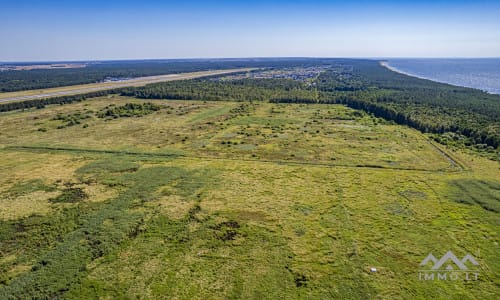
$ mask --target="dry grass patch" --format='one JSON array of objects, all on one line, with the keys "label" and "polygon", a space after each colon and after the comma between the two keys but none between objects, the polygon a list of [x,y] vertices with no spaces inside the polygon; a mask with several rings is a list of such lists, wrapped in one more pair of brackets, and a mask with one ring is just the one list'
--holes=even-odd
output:
[{"label": "dry grass patch", "polygon": [[48,214],[51,210],[51,204],[49,199],[56,197],[60,192],[51,192],[37,191],[24,195],[18,196],[14,198],[0,198],[0,219],[5,220],[13,220],[32,215],[33,214],[43,215]]},{"label": "dry grass patch", "polygon": [[80,186],[88,197],[87,201],[94,202],[103,202],[109,200],[118,196],[119,191],[115,189],[109,187],[105,185],[99,184],[92,184],[88,185],[80,185]]}]

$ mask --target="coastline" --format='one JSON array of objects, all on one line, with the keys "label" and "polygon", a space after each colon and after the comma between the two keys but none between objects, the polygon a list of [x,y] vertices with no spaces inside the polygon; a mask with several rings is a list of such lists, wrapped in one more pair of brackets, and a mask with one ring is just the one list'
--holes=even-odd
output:
[{"label": "coastline", "polygon": [[387,60],[382,60],[378,62],[381,66],[386,68],[391,71],[408,76],[421,79],[428,80],[439,83],[460,87],[470,88],[482,91],[489,94],[496,95],[500,95],[500,92],[494,92],[486,90],[471,86],[462,85],[455,83],[444,81],[442,81],[435,79],[427,77],[409,73],[401,70],[393,66],[391,66]]},{"label": "coastline", "polygon": [[[379,64],[384,67],[394,72],[409,76],[418,78],[423,79],[431,80],[431,79],[423,77],[418,76],[418,75],[408,73],[398,69],[397,68],[390,65],[389,65],[388,61],[379,61]],[[433,79],[432,81],[434,81]]]},{"label": "coastline", "polygon": [[452,83],[441,81],[440,81],[426,77],[413,74],[403,71],[393,66],[389,65],[388,61],[379,61],[380,65],[394,72],[408,76],[409,76],[421,79],[433,81],[434,82],[448,84],[462,87],[471,88],[473,88],[472,87],[457,85]]}]

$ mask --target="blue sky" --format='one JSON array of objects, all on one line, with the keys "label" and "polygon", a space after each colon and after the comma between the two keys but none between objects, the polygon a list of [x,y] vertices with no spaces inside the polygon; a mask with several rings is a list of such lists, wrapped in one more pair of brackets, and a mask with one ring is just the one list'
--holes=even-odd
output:
[{"label": "blue sky", "polygon": [[82,60],[157,58],[306,56],[313,57],[500,57],[500,0],[461,0],[407,1],[403,0],[357,1],[292,0],[288,1],[150,1],[110,0],[36,1],[32,0],[18,1],[0,0],[0,61]]}]

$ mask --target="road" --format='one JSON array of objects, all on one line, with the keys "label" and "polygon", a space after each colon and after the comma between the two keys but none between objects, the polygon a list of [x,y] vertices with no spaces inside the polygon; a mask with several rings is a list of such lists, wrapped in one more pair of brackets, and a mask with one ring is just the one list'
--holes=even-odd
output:
[{"label": "road", "polygon": [[249,68],[244,68],[240,69],[234,69],[186,73],[152,76],[142,77],[112,82],[107,82],[70,86],[53,88],[36,90],[31,90],[16,92],[0,93],[0,102],[20,101],[54,97],[60,96],[81,94],[98,91],[133,86],[143,86],[147,84],[170,81],[191,79],[215,75],[219,75],[254,70]]}]

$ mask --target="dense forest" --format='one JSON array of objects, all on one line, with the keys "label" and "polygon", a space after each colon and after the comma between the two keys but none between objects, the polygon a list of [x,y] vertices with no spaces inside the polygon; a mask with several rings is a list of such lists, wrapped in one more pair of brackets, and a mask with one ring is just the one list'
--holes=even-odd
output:
[{"label": "dense forest", "polygon": [[[360,109],[379,117],[412,127],[427,133],[433,133],[436,140],[443,143],[470,146],[492,152],[497,151],[500,145],[500,96],[488,94],[478,90],[443,84],[399,74],[382,67],[377,60],[307,60],[295,59],[274,61],[262,60],[240,62],[230,61],[222,61],[211,68],[234,67],[265,65],[280,68],[316,65],[329,65],[328,69],[320,74],[310,82],[304,82],[287,79],[252,79],[248,78],[230,79],[226,76],[219,76],[199,79],[151,84],[143,87],[105,91],[78,96],[66,96],[57,98],[8,103],[0,105],[0,111],[42,106],[49,104],[62,104],[111,93],[119,93],[123,95],[146,99],[211,100],[228,101],[264,101],[280,103],[340,103],[356,109]],[[202,68],[201,62],[197,67]]]},{"label": "dense forest", "polygon": [[310,99],[317,99],[317,92],[311,89],[307,89],[303,83],[287,79],[246,79],[226,81],[215,81],[203,79],[183,81],[172,81],[159,84],[149,85],[141,89],[133,88],[125,89],[121,95],[132,96],[147,99],[164,99],[187,100],[205,100],[212,101],[216,100],[235,101],[278,101],[291,99],[295,101],[307,101]]}]

